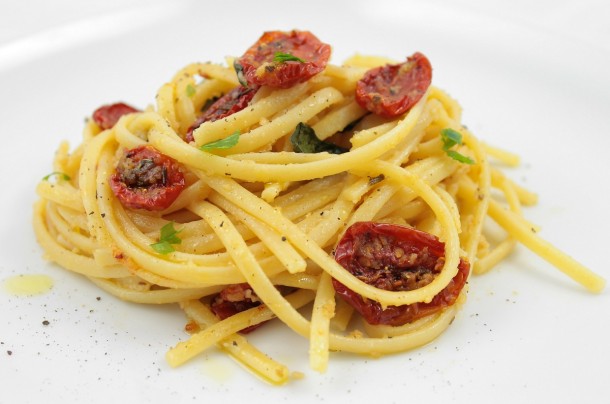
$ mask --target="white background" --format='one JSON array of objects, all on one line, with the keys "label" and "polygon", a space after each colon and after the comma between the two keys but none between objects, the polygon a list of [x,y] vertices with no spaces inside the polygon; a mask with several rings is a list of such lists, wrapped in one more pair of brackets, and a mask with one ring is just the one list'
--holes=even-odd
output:
[{"label": "white background", "polygon": [[77,145],[84,117],[101,104],[121,100],[142,107],[153,102],[156,90],[182,66],[193,61],[222,61],[224,56],[241,54],[264,30],[306,28],[333,46],[333,61],[337,63],[356,52],[401,58],[421,50],[433,61],[434,83],[458,99],[464,108],[464,122],[483,140],[519,153],[524,161],[521,170],[506,170],[514,180],[539,192],[540,204],[525,214],[544,229],[540,234],[609,279],[607,252],[609,243],[610,153],[610,4],[603,0],[537,1],[383,1],[232,2],[115,0],[89,1],[64,0],[0,2],[0,165],[4,186],[0,196],[0,281],[18,274],[45,273],[55,279],[53,291],[38,297],[18,298],[0,287],[0,403],[41,402],[184,402],[244,400],[283,402],[334,402],[345,399],[355,402],[521,402],[607,402],[610,329],[610,292],[592,296],[522,247],[493,273],[472,279],[468,302],[449,330],[435,342],[412,352],[379,359],[332,353],[328,372],[322,376],[308,370],[306,341],[278,325],[269,325],[252,336],[253,343],[307,377],[283,387],[271,387],[255,379],[214,350],[178,369],[169,369],[163,358],[168,347],[185,338],[183,315],[174,307],[144,307],[121,302],[96,289],[85,280],[44,262],[30,226],[35,184],[51,170],[52,153],[63,138]]}]

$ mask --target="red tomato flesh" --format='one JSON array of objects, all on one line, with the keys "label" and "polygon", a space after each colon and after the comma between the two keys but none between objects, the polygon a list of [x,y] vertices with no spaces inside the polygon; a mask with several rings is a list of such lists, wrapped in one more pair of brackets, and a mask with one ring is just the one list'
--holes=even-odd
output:
[{"label": "red tomato flesh", "polygon": [[203,123],[209,121],[214,121],[225,118],[246,108],[256,93],[258,87],[248,87],[238,86],[214,102],[194,123],[188,130],[185,136],[185,140],[189,142],[193,141],[193,131],[199,127]]},{"label": "red tomato flesh", "polygon": [[[229,285],[223,289],[213,300],[211,304],[211,309],[218,318],[222,320],[240,312],[259,306],[261,302],[252,289],[247,283]],[[253,331],[265,323],[255,324],[240,331],[242,333],[248,333]]]},{"label": "red tomato flesh", "polygon": [[[431,234],[407,227],[391,224],[368,222],[359,222],[350,226],[338,244],[335,253],[335,260],[357,278],[380,289],[392,291],[408,291],[418,289],[432,282],[442,269],[444,262],[444,244]],[[368,323],[375,325],[379,324],[395,326],[403,325],[437,312],[453,304],[467,281],[470,267],[467,260],[461,258],[458,268],[458,272],[445,288],[428,303],[421,302],[398,306],[389,306],[384,310],[378,302],[365,298],[333,279],[333,285],[337,293],[358,311]]]},{"label": "red tomato flesh", "polygon": [[137,109],[130,106],[124,103],[116,103],[112,104],[103,106],[94,111],[92,117],[95,123],[103,130],[109,129],[113,127],[118,121],[122,116],[130,113],[139,112]]},{"label": "red tomato flesh", "polygon": [[[289,32],[277,31],[265,32],[254,45],[249,48],[242,57],[235,60],[234,65],[239,77],[247,82],[248,86],[260,86],[264,85],[276,88],[287,88],[306,81],[323,70],[328,62],[331,52],[331,46],[322,42],[310,32],[293,30]],[[277,53],[289,54],[302,60],[280,61],[274,60]]]},{"label": "red tomato flesh", "polygon": [[428,59],[422,53],[415,53],[404,62],[399,64],[381,66],[367,71],[357,84],[356,91],[356,100],[361,107],[383,117],[392,118],[402,115],[414,106],[421,98],[430,86],[432,78],[432,68]]},{"label": "red tomato flesh", "polygon": [[143,209],[151,211],[163,210],[169,207],[179,195],[185,186],[185,178],[178,164],[174,160],[158,151],[149,144],[125,151],[118,164],[116,171],[110,178],[110,187],[123,206],[134,209]]}]

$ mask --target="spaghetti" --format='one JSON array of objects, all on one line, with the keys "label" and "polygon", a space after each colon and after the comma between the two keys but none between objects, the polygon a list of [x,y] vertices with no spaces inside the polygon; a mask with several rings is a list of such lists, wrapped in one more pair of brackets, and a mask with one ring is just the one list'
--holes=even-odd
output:
[{"label": "spaghetti", "polygon": [[[245,334],[276,317],[310,342],[310,364],[314,370],[325,371],[331,350],[378,356],[408,350],[432,341],[448,327],[466,298],[468,273],[485,273],[508,256],[518,241],[594,293],[603,290],[604,280],[542,239],[521,213],[521,206],[535,204],[537,196],[513,183],[488,161],[491,157],[510,165],[518,164],[518,157],[480,142],[460,123],[461,106],[431,83],[431,68],[425,56],[418,52],[401,64],[377,57],[354,56],[340,66],[328,64],[331,48],[306,31],[265,33],[244,55],[225,66],[206,63],[187,65],[158,90],[156,106],[140,111],[121,103],[99,108],[85,126],[82,143],[72,152],[64,141],[54,159],[55,178],[42,180],[36,189],[40,198],[34,209],[34,229],[49,261],[85,276],[102,289],[126,301],[151,304],[179,303],[189,320],[190,337],[167,351],[168,364],[176,367],[215,345],[273,384],[289,380],[289,370],[248,343]],[[505,230],[505,239],[494,243],[485,233],[483,223],[489,217]]]}]

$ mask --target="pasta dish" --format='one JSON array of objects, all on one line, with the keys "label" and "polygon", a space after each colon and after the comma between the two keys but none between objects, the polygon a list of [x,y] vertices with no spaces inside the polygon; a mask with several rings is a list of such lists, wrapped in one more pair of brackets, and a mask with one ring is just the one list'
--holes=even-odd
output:
[{"label": "pasta dish", "polygon": [[[461,122],[461,106],[445,92],[432,85],[432,63],[419,51],[401,61],[357,54],[340,65],[330,63],[331,47],[308,31],[266,32],[239,57],[228,58],[226,65],[197,62],[184,67],[159,88],[154,105],[141,109],[120,102],[100,106],[86,122],[81,143],[74,150],[64,141],[55,154],[53,171],[38,184],[33,228],[48,260],[84,276],[105,291],[127,301],[148,304],[179,304],[187,318],[185,338],[166,352],[170,366],[177,366],[216,346],[271,383],[282,384],[292,378],[289,369],[248,342],[247,336],[275,318],[309,341],[310,366],[324,372],[331,354],[338,351],[378,356],[410,350],[436,339],[451,323],[467,298],[469,276],[488,272],[521,243],[592,292],[601,292],[606,281],[537,235],[538,228],[522,216],[522,207],[536,203],[536,195],[510,180],[493,162],[517,166],[518,156],[481,142]],[[490,220],[500,226],[492,231],[484,224]]]}]

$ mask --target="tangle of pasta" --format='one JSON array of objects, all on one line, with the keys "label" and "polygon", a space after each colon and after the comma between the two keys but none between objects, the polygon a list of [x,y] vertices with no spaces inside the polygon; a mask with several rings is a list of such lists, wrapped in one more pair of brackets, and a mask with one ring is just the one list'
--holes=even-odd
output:
[{"label": "tangle of pasta", "polygon": [[[324,372],[331,350],[379,356],[408,350],[432,341],[449,326],[466,297],[467,286],[455,292],[455,299],[431,313],[399,325],[368,324],[346,300],[336,297],[336,281],[367,301],[377,302],[381,308],[429,303],[453,281],[463,260],[474,274],[483,274],[507,257],[517,242],[523,244],[594,293],[604,288],[604,280],[536,235],[536,227],[523,218],[520,206],[536,204],[536,196],[514,183],[488,161],[494,159],[509,165],[518,165],[518,157],[482,143],[460,123],[461,107],[442,90],[427,85],[419,99],[403,113],[390,117],[368,111],[354,94],[366,73],[391,61],[376,57],[353,56],[342,65],[327,64],[312,76],[282,87],[256,84],[244,105],[226,112],[234,103],[221,105],[225,114],[218,119],[200,120],[211,102],[244,86],[241,60],[228,66],[197,62],[183,68],[157,92],[156,105],[141,111],[127,108],[108,128],[103,119],[88,119],[81,144],[71,152],[64,141],[53,159],[55,178],[42,180],[36,189],[41,200],[35,205],[34,227],[47,259],[84,276],[107,292],[127,301],[151,304],[178,303],[188,317],[190,336],[169,350],[166,360],[175,367],[216,345],[266,379],[278,385],[289,380],[289,369],[257,350],[240,331],[275,318],[308,340],[311,368]],[[416,289],[386,290],[367,283],[336,261],[334,251],[347,229],[357,223],[383,223],[421,230],[440,240],[445,249],[432,278]],[[169,205],[152,209],[126,204],[116,194],[111,181],[126,152],[147,146],[171,160],[183,174],[183,188]],[[343,148],[341,152],[297,152],[293,140],[296,128],[305,124],[324,146]],[[489,217],[505,230],[505,239],[497,243],[485,235],[483,223]],[[214,306],[219,301],[248,304],[220,320]],[[462,141],[452,145],[444,144],[443,132],[458,133]],[[301,60],[274,60],[274,66],[305,63]]]}]

